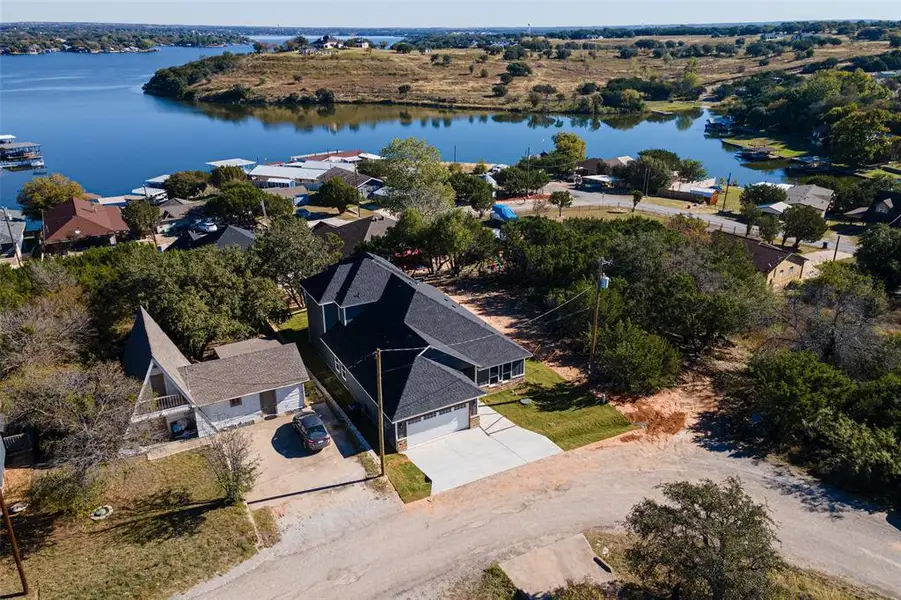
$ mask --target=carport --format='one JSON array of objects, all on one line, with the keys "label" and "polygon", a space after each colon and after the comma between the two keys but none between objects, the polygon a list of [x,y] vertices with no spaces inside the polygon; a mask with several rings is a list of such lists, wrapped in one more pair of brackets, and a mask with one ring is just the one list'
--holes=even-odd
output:
[{"label": "carport", "polygon": [[562,452],[560,448],[544,436],[517,426],[491,408],[479,403],[480,427],[449,434],[408,449],[404,454],[432,480],[432,494],[451,489]]}]

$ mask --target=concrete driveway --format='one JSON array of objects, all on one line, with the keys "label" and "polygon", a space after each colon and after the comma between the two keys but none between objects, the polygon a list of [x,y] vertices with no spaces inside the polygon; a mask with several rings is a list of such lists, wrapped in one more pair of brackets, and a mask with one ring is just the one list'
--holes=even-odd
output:
[{"label": "concrete driveway", "polygon": [[491,408],[479,403],[480,427],[451,434],[408,449],[405,453],[432,481],[432,494],[455,488],[489,476],[545,458],[563,451],[546,437],[517,426]]},{"label": "concrete driveway", "polygon": [[355,456],[356,451],[346,431],[325,403],[318,403],[304,411],[315,410],[325,424],[332,438],[332,444],[317,453],[311,453],[303,445],[300,437],[291,424],[292,415],[286,415],[250,426],[245,430],[250,434],[254,448],[260,459],[260,477],[253,489],[247,495],[248,504],[254,509],[266,506],[274,507],[278,516],[305,514],[332,503],[339,497],[354,500],[355,488],[366,487],[366,471]]}]

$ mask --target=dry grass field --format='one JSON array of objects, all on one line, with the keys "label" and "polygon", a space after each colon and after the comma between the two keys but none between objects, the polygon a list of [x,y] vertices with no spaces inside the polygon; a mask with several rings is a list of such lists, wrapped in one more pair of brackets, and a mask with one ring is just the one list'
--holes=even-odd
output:
[{"label": "dry grass field", "polygon": [[[689,59],[655,60],[646,49],[632,59],[617,58],[618,49],[634,40],[596,40],[600,48],[594,51],[576,50],[568,60],[549,59],[533,53],[526,61],[533,70],[532,76],[515,78],[505,98],[494,97],[491,89],[508,64],[501,56],[487,56],[486,63],[478,62],[486,54],[480,49],[437,50],[430,54],[419,53],[399,54],[390,50],[364,49],[346,49],[327,54],[305,55],[294,53],[252,55],[243,60],[239,68],[196,85],[198,99],[232,88],[239,84],[247,87],[254,98],[274,103],[292,93],[311,95],[319,88],[331,89],[339,102],[398,103],[517,110],[531,109],[527,96],[532,86],[542,83],[550,84],[568,97],[564,104],[569,105],[578,85],[588,81],[602,84],[613,78],[631,76],[673,78],[685,69]],[[768,66],[759,66],[759,59],[741,54],[731,57],[705,57],[697,59],[697,70],[704,85],[711,86],[762,70],[799,69],[805,64],[833,57],[840,60],[855,56],[878,54],[888,50],[888,42],[860,42],[845,38],[841,46],[817,48],[813,58],[796,60],[792,51],[771,59]],[[726,41],[730,39],[694,36],[658,38],[664,40],[683,41],[687,44]],[[450,65],[432,64],[434,54],[450,56]],[[549,109],[558,111],[563,106],[551,97]],[[403,95],[397,90],[400,85],[410,85],[410,91]]]}]

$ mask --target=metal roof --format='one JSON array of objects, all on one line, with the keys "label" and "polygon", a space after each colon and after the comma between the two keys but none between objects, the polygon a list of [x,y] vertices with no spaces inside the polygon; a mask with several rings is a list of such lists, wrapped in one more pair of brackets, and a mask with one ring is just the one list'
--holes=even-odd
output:
[{"label": "metal roof", "polygon": [[232,158],[228,159],[207,162],[206,164],[213,167],[221,167],[232,166],[243,167],[257,164],[256,161],[249,160],[240,158]]}]

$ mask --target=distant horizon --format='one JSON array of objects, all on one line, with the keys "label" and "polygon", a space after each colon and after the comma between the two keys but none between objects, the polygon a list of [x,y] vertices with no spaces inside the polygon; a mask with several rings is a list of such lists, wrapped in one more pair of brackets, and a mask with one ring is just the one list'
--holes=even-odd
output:
[{"label": "distant horizon", "polygon": [[497,0],[450,2],[446,0],[390,0],[363,2],[356,0],[331,0],[325,2],[310,0],[267,0],[260,2],[219,2],[215,0],[151,1],[143,0],[3,0],[2,20],[5,25],[34,23],[183,26],[188,27],[259,27],[293,29],[438,29],[442,30],[473,29],[525,29],[529,26],[541,29],[559,29],[677,25],[727,25],[811,21],[901,20],[901,2],[894,0],[872,0],[854,3],[807,0],[762,0],[753,4],[740,0],[699,1],[645,0],[617,3],[603,1],[521,2],[514,0]]}]

